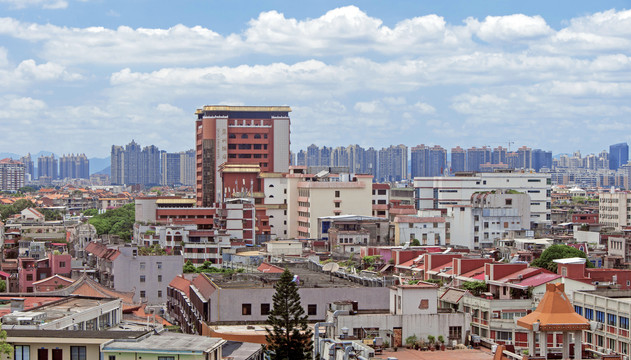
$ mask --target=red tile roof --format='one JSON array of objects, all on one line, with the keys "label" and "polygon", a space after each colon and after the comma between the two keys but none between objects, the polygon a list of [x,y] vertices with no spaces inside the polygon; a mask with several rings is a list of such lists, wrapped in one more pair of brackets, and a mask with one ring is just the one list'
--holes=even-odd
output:
[{"label": "red tile roof", "polygon": [[266,273],[283,273],[284,271],[285,270],[277,266],[267,263],[263,262],[257,269],[258,271]]},{"label": "red tile roof", "polygon": [[443,223],[446,221],[445,218],[441,217],[426,217],[406,216],[396,216],[394,220],[395,223]]},{"label": "red tile roof", "polygon": [[177,276],[169,283],[169,287],[170,286],[181,291],[185,293],[188,299],[189,298],[190,300],[190,289],[191,281],[190,281],[182,276],[184,275],[179,275],[181,276]]}]

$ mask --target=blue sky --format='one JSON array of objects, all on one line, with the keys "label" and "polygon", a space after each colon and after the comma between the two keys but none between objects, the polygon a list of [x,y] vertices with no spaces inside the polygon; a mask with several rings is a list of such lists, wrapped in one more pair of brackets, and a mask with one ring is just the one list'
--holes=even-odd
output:
[{"label": "blue sky", "polygon": [[26,153],[47,150],[59,153],[83,152],[92,157],[108,156],[111,144],[125,144],[134,139],[142,145],[154,144],[170,152],[193,148],[194,109],[207,104],[264,105],[292,105],[292,150],[304,149],[310,144],[333,146],[355,143],[378,148],[392,144],[457,146],[507,146],[509,141],[559,153],[581,150],[583,154],[596,153],[614,143],[631,140],[631,20],[630,1],[360,1],[169,1],[147,0],[108,1],[102,0],[0,0],[0,126],[6,135],[0,141],[0,152]]}]

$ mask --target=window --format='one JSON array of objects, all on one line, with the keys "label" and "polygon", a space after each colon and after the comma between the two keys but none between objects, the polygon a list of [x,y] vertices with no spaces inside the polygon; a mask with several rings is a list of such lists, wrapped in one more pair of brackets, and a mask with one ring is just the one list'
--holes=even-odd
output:
[{"label": "window", "polygon": [[512,205],[512,199],[505,199],[505,205],[509,206]]},{"label": "window", "polygon": [[335,203],[335,208],[340,208],[341,204],[338,202]]},{"label": "window", "polygon": [[86,347],[84,346],[71,346],[70,349],[70,359],[73,360],[86,360]]},{"label": "window", "polygon": [[599,322],[604,323],[604,312],[596,310],[596,321]]},{"label": "window", "polygon": [[340,192],[341,191],[337,190],[335,192],[335,197],[338,198],[340,197]]},{"label": "window", "polygon": [[162,282],[162,275],[158,275],[158,276],[157,279],[158,277],[158,282]]},{"label": "window", "polygon": [[260,307],[261,315],[269,315],[270,311],[270,304],[268,303],[263,303],[265,304],[261,304]]},{"label": "window", "polygon": [[616,315],[614,314],[607,314],[607,324],[609,325],[616,326]]},{"label": "window", "polygon": [[26,276],[26,280],[29,281],[33,281],[33,274],[27,274]]},{"label": "window", "polygon": [[140,293],[140,297],[142,298],[146,298],[146,292],[145,290],[141,290]]},{"label": "window", "polygon": [[419,309],[424,310],[429,308],[429,300],[427,299],[421,299],[419,306]]},{"label": "window", "polygon": [[619,319],[619,326],[620,328],[628,330],[629,328],[629,319],[628,317],[624,317],[620,316]]},{"label": "window", "polygon": [[14,345],[14,359],[17,360],[29,360],[30,358],[30,346],[28,345]]},{"label": "window", "polygon": [[66,262],[64,261],[60,261],[59,264],[59,266],[63,268],[64,267],[66,266]]},{"label": "window", "polygon": [[243,139],[247,139],[248,137],[248,135],[246,134],[242,134],[241,137]]},{"label": "window", "polygon": [[308,314],[309,316],[313,316],[317,315],[317,304],[309,304],[308,307]]},{"label": "window", "polygon": [[593,309],[587,308],[585,308],[585,318],[589,320],[593,320]]},{"label": "window", "polygon": [[251,304],[242,304],[242,315],[251,315]]},{"label": "window", "polygon": [[462,338],[462,327],[460,326],[450,326],[449,329],[449,339],[456,339],[461,340]]},{"label": "window", "polygon": [[145,262],[140,262],[140,266],[139,264],[140,270],[145,270],[146,264]]},{"label": "window", "polygon": [[160,290],[158,290],[157,293],[158,298],[162,298],[162,291]]},{"label": "window", "polygon": [[116,356],[114,355],[109,355],[108,360],[116,360]]},{"label": "window", "polygon": [[158,269],[162,269],[162,262],[157,262],[157,267]]},{"label": "window", "polygon": [[145,275],[140,275],[140,282],[143,283],[147,280],[146,279]]},{"label": "window", "polygon": [[575,312],[580,315],[583,315],[583,308],[580,306],[575,305],[574,308],[575,308]]},{"label": "window", "polygon": [[175,360],[175,357],[173,356],[158,356],[158,360]]}]

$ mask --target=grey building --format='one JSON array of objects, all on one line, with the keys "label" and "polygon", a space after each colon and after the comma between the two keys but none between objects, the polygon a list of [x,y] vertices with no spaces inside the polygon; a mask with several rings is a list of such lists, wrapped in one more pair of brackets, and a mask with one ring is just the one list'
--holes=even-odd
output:
[{"label": "grey building", "polygon": [[167,297],[167,286],[172,279],[182,273],[183,267],[183,257],[179,255],[143,255],[142,249],[135,246],[122,246],[108,247],[104,244],[92,242],[86,246],[85,251],[89,254],[87,263],[96,268],[96,276],[101,284],[122,292],[135,291],[133,300],[145,302],[150,305],[166,303]]}]

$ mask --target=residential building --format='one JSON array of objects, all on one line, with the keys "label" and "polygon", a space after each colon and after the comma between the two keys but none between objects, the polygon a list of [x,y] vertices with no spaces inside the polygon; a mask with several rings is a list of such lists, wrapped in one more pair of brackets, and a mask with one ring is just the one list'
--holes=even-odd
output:
[{"label": "residential building", "polygon": [[348,333],[358,338],[364,338],[370,335],[382,337],[395,347],[404,346],[403,340],[413,335],[420,339],[426,339],[428,335],[444,337],[446,341],[462,343],[472,320],[470,313],[443,311],[438,307],[438,285],[421,282],[415,285],[394,285],[389,292],[389,310],[367,314],[355,313],[350,303],[338,302],[331,305],[331,310],[344,310],[347,303],[351,311],[333,317],[333,311],[329,311],[327,320],[333,324],[328,333],[335,336],[341,335],[343,327],[348,329]]},{"label": "residential building", "polygon": [[236,164],[258,164],[262,172],[275,172],[282,173],[287,172],[289,165],[290,122],[289,113],[292,108],[285,106],[221,106],[206,106],[196,111],[196,152],[197,202],[198,206],[211,206],[216,202],[220,201],[224,186],[221,179],[220,166],[225,163]]},{"label": "residential building", "polygon": [[339,253],[358,253],[360,248],[366,246],[380,246],[389,245],[389,240],[388,231],[389,223],[387,218],[377,217],[346,215],[318,217],[318,239],[326,242],[327,248],[331,251]]},{"label": "residential building", "polygon": [[58,275],[70,278],[72,269],[71,264],[72,259],[70,254],[56,254],[52,252],[45,258],[36,259],[29,257],[18,257],[18,280],[19,292],[28,293],[35,292],[34,283],[38,281],[54,275]]},{"label": "residential building", "polygon": [[383,184],[373,183],[372,188],[372,215],[376,217],[382,217],[389,218],[388,210],[390,205],[390,184]]},{"label": "residential building", "polygon": [[453,173],[458,172],[462,172],[466,170],[466,151],[458,146],[451,149],[451,172]]},{"label": "residential building", "polygon": [[62,179],[89,179],[90,175],[89,165],[89,161],[85,154],[78,154],[76,155],[73,154],[69,155],[62,155],[59,159],[59,178]]},{"label": "residential building", "polygon": [[572,303],[576,312],[595,324],[588,330],[583,331],[583,339],[590,347],[599,351],[608,352],[613,352],[629,356],[631,348],[631,339],[629,327],[629,319],[631,316],[631,304],[628,300],[631,296],[631,290],[600,289],[592,291],[580,291],[574,292]]},{"label": "residential building", "polygon": [[25,185],[25,168],[24,163],[7,158],[0,160],[0,191],[16,192]]},{"label": "residential building", "polygon": [[412,178],[417,177],[441,176],[447,168],[447,153],[445,149],[438,145],[431,147],[422,144],[411,148],[411,174]]},{"label": "residential building", "polygon": [[304,168],[298,167],[292,167],[287,177],[287,208],[288,238],[304,238],[311,239],[316,237],[318,233],[318,218],[328,216],[347,214],[366,216],[372,216],[372,175],[331,174],[326,171],[316,174],[306,174]]},{"label": "residential building", "polygon": [[160,255],[144,252],[136,246],[120,246],[108,247],[102,243],[91,242],[84,251],[89,254],[88,263],[97,270],[95,276],[99,279],[99,283],[118,291],[135,291],[134,301],[140,301],[155,305],[166,302],[166,291],[168,283],[176,276],[182,273],[183,259],[182,255]]},{"label": "residential building", "polygon": [[387,148],[382,148],[378,154],[379,168],[378,177],[378,181],[387,182],[393,182],[408,179],[408,153],[407,146],[401,144],[396,146],[391,146]]},{"label": "residential building", "polygon": [[546,174],[504,171],[492,173],[460,174],[460,176],[444,177],[414,178],[414,185],[416,192],[416,203],[417,209],[444,209],[454,206],[465,206],[471,204],[471,198],[474,193],[484,191],[502,190],[506,192],[512,190],[530,195],[530,223],[540,225],[550,224],[551,218],[551,185],[550,176]]},{"label": "residential building", "polygon": [[609,169],[616,170],[628,162],[629,158],[629,147],[627,143],[619,143],[610,146],[609,155]]},{"label": "residential building", "polygon": [[161,154],[160,166],[161,172],[161,177],[160,184],[163,185],[172,186],[176,184],[180,184],[180,161],[181,157],[179,153],[167,153],[166,151],[162,151]]},{"label": "residential building", "polygon": [[479,167],[483,164],[491,162],[491,149],[485,146],[481,148],[474,147],[467,149],[467,156],[466,171],[473,172],[478,172],[482,169]]},{"label": "residential building", "polygon": [[394,246],[401,246],[406,244],[410,245],[413,240],[418,240],[421,245],[436,245],[436,246],[449,244],[449,240],[447,234],[446,222],[444,217],[431,217],[411,216],[397,216],[394,220]]},{"label": "residential building", "polygon": [[498,190],[494,191],[476,192],[471,197],[470,203],[466,205],[453,205],[448,207],[447,219],[450,225],[450,239],[449,244],[462,246],[472,249],[480,249],[496,247],[498,241],[523,230],[530,229],[531,210],[531,199],[529,195],[524,193],[508,192]]},{"label": "residential building", "polygon": [[[187,307],[195,309],[184,316],[191,326],[183,326],[183,329],[190,329],[191,333],[203,334],[210,333],[207,325],[217,325],[237,322],[252,324],[265,322],[273,304],[272,298],[275,292],[274,285],[279,279],[280,274],[274,273],[257,273],[255,281],[250,274],[237,274],[230,278],[209,274],[197,274],[190,282],[179,280],[173,282],[168,293],[168,312],[173,315],[183,313]],[[361,285],[361,277],[352,275],[343,278],[336,275],[334,283],[330,281],[331,274],[308,269],[303,265],[282,264],[300,279],[299,293],[302,305],[310,321],[325,321],[328,304],[353,298],[357,303],[357,310],[386,310],[389,305],[389,285],[380,278],[373,280],[369,286]],[[309,264],[319,269],[321,265]],[[188,297],[187,292],[191,296],[184,301],[184,296]]]},{"label": "residential building", "polygon": [[626,227],[631,225],[631,193],[624,191],[617,191],[613,190],[609,192],[599,192],[599,223],[606,227],[611,227],[617,230],[621,230]]},{"label": "residential building", "polygon": [[134,185],[138,184],[149,185],[156,185],[160,184],[160,151],[156,146],[152,145],[143,148],[133,140],[124,147],[112,145],[111,154],[111,183],[115,185]]},{"label": "residential building", "polygon": [[30,182],[34,180],[35,180],[36,176],[34,164],[30,153],[29,153],[25,156],[21,157],[19,161],[24,164],[25,170],[25,182]]},{"label": "residential building", "polygon": [[195,150],[192,149],[187,151],[181,152],[179,153],[180,157],[180,184],[187,186],[194,186],[196,182],[195,178],[196,170],[195,154]]},{"label": "residential building", "polygon": [[49,179],[54,180],[58,179],[58,162],[53,153],[49,156],[40,156],[38,159],[38,178],[44,177]]}]

